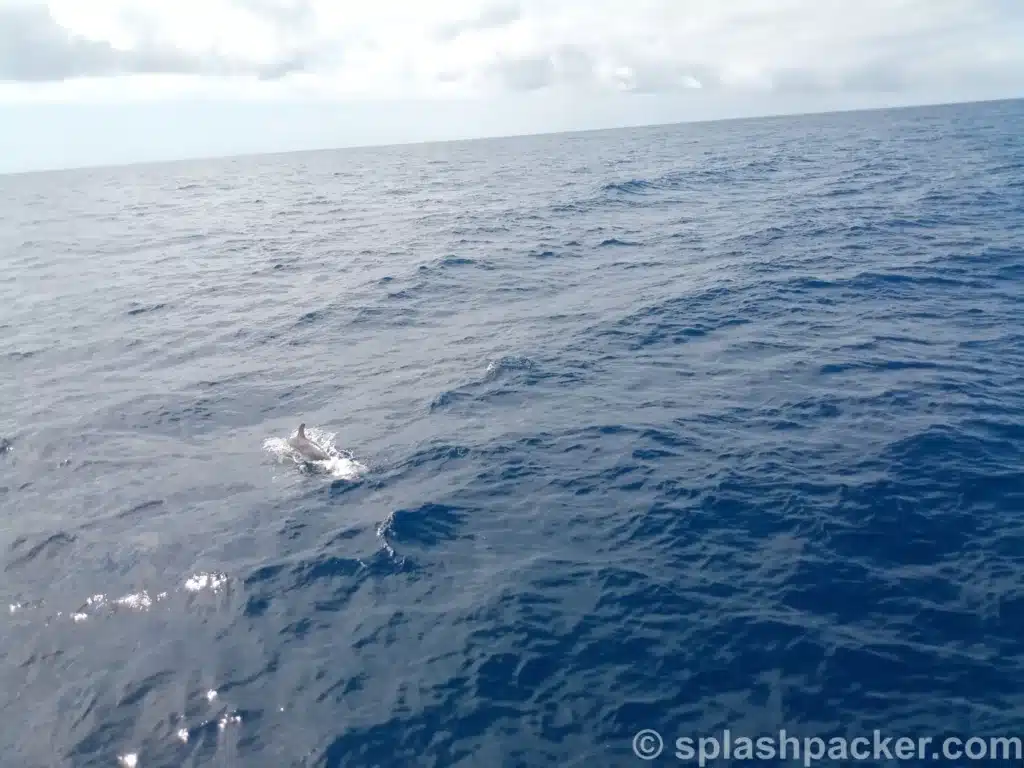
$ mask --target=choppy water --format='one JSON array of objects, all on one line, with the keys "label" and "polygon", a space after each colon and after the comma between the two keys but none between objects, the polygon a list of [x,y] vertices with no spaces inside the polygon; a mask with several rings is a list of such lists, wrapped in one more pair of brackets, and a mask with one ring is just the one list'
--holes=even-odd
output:
[{"label": "choppy water", "polygon": [[[666,737],[787,732],[808,735],[1021,735],[1024,694],[1024,102],[1001,103],[0,177],[0,505],[3,509],[0,653],[4,766],[228,766],[633,766],[632,734],[653,727]],[[280,447],[303,420],[349,469],[295,465]],[[670,744],[656,764],[678,764]]]}]

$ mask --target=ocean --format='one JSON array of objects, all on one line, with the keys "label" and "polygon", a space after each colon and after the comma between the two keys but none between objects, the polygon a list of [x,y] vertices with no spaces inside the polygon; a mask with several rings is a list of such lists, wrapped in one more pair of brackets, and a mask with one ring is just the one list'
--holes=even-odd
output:
[{"label": "ocean", "polygon": [[[854,738],[960,738],[973,762],[996,764],[993,738],[1024,737],[1024,100],[0,176],[0,485],[3,620],[0,637],[3,766],[508,767],[687,765],[685,739]],[[302,422],[332,461],[298,463],[285,442]],[[934,764],[932,752],[905,759],[876,753],[867,764]]]}]

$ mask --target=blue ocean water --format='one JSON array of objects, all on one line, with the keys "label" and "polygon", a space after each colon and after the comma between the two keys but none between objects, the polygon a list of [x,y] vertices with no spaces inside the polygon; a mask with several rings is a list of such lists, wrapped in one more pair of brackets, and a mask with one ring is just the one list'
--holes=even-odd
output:
[{"label": "blue ocean water", "polygon": [[[1014,101],[0,177],[0,481],[3,623],[0,629],[1,755],[10,766],[582,766],[677,765],[675,738],[787,733],[803,737],[1024,737],[1024,102]],[[339,472],[294,464],[278,449],[300,421],[366,471]],[[646,763],[632,749],[641,728],[661,733],[665,752]]]}]

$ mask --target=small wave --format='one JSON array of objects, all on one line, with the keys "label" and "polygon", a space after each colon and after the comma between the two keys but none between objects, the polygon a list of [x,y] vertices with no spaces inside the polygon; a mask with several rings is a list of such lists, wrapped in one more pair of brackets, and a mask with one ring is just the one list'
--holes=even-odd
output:
[{"label": "small wave", "polygon": [[479,263],[475,260],[467,257],[447,256],[442,259],[441,264],[446,267],[457,266],[474,266]]},{"label": "small wave", "polygon": [[10,570],[19,567],[35,560],[40,557],[52,559],[60,555],[63,549],[77,541],[74,535],[62,532],[58,532],[28,546],[27,550],[23,551],[30,542],[28,537],[21,536],[14,540],[10,548],[11,552],[17,555],[8,565],[5,570]]},{"label": "small wave", "polygon": [[415,325],[420,317],[416,308],[390,305],[388,306],[368,306],[359,308],[350,322],[354,325],[374,325],[380,327],[407,327]]},{"label": "small wave", "polygon": [[311,310],[300,317],[296,323],[297,326],[312,325],[318,323],[326,316],[326,310]]},{"label": "small wave", "polygon": [[467,510],[452,506],[434,503],[427,503],[416,508],[395,510],[378,528],[378,536],[390,544],[392,541],[429,547],[434,547],[464,536],[460,531],[468,518]]},{"label": "small wave", "polygon": [[441,392],[430,401],[429,410],[433,412],[466,403],[477,404],[496,401],[509,396],[515,397],[524,393],[526,388],[544,384],[555,387],[577,384],[584,378],[577,365],[570,363],[548,369],[528,357],[518,356],[504,356],[489,362],[482,376],[472,380],[461,386]]},{"label": "small wave", "polygon": [[33,350],[19,350],[7,353],[6,357],[11,360],[19,361],[29,359],[40,353],[43,349],[35,349]]},{"label": "small wave", "polygon": [[828,363],[820,366],[819,371],[821,375],[837,374],[855,372],[887,372],[907,370],[935,370],[943,368],[940,364],[930,361],[898,360],[882,360],[878,361],[857,361],[837,363]]},{"label": "small wave", "polygon": [[472,396],[469,393],[452,390],[446,390],[435,397],[430,404],[430,410],[433,411],[444,408],[462,400],[468,399]]},{"label": "small wave", "polygon": [[492,381],[506,374],[511,372],[536,369],[536,363],[528,357],[518,356],[503,356],[497,360],[489,362],[485,372],[485,380]]},{"label": "small wave", "polygon": [[611,183],[604,186],[603,191],[613,193],[636,194],[642,194],[649,190],[654,188],[655,184],[647,180],[641,179],[635,179],[623,182]]},{"label": "small wave", "polygon": [[166,303],[158,303],[150,305],[138,305],[137,302],[132,309],[127,310],[126,315],[133,316],[157,311],[166,307]]}]

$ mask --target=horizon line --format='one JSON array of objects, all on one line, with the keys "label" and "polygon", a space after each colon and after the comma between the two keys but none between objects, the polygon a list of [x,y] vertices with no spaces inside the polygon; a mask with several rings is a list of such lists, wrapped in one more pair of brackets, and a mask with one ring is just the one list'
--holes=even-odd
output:
[{"label": "horizon line", "polygon": [[0,178],[18,176],[170,165],[193,162],[205,162],[373,149],[424,146],[558,136],[568,136],[637,129],[660,128],[684,125],[706,125],[770,119],[812,117],[974,105],[1006,103],[1024,100],[1024,96],[1015,96],[959,101],[942,101],[875,107],[840,108],[817,111],[773,112],[755,115],[647,123],[625,124],[618,126],[569,130],[501,134],[381,143],[363,143],[302,149],[210,155],[190,155],[172,159],[78,165],[63,167],[0,172]]}]

